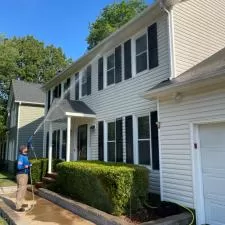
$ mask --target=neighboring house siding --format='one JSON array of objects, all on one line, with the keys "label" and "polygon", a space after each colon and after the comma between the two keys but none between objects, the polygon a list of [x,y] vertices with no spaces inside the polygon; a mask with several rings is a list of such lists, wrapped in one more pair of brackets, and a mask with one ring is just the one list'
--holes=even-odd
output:
[{"label": "neighboring house siding", "polygon": [[[127,80],[122,80],[122,82],[107,87],[100,91],[98,91],[98,60],[96,59],[92,64],[92,92],[91,96],[86,96],[80,99],[83,101],[96,113],[97,117],[97,121],[101,121],[110,122],[118,118],[127,116],[131,115],[138,116],[148,115],[152,111],[157,111],[156,102],[152,101],[150,102],[144,99],[143,96],[144,91],[154,86],[165,79],[169,78],[168,44],[167,27],[167,21],[166,17],[162,17],[157,21],[158,31],[158,44],[159,62],[159,66],[146,72],[144,74],[135,76]],[[91,157],[93,159],[98,159],[98,129],[97,127],[93,133],[92,131],[91,138],[91,150],[92,148]],[[150,181],[151,189],[155,191],[155,192],[159,192],[159,171],[152,171]],[[125,148],[125,125],[123,119],[123,132],[124,136],[123,141],[123,155],[125,160],[126,151]]]},{"label": "neighboring house siding", "polygon": [[162,186],[163,200],[177,202],[188,207],[194,208],[193,183],[192,160],[191,149],[190,124],[206,121],[221,120],[225,120],[225,89],[221,89],[216,91],[185,97],[180,103],[176,103],[172,100],[168,101],[160,101],[159,108],[160,128],[161,150],[161,158]]},{"label": "neighboring house siding", "polygon": [[175,69],[176,73],[175,76],[179,76],[179,75],[202,61],[215,53],[221,49],[225,47],[225,28],[224,24],[225,20],[225,1],[221,0],[188,0],[176,5],[173,10],[174,32],[175,62]]},{"label": "neighboring house siding", "polygon": [[[19,108],[20,113],[19,124],[19,128],[18,126],[19,131],[18,146],[26,144],[28,139],[34,132],[39,125],[43,120],[44,112],[44,106],[30,105],[20,105],[20,110]],[[35,151],[37,155],[37,157],[42,157],[43,155],[43,126],[35,136],[34,135],[33,142],[33,146]],[[30,153],[32,157],[34,157],[33,153]]]}]

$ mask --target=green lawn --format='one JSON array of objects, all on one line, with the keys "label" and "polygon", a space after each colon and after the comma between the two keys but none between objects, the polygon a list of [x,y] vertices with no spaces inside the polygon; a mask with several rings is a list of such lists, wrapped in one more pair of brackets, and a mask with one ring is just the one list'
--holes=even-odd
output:
[{"label": "green lawn", "polygon": [[8,224],[1,216],[0,219],[0,225],[7,225]]},{"label": "green lawn", "polygon": [[15,178],[15,176],[11,174],[4,172],[0,172],[0,187],[8,186],[12,186],[16,185]]}]

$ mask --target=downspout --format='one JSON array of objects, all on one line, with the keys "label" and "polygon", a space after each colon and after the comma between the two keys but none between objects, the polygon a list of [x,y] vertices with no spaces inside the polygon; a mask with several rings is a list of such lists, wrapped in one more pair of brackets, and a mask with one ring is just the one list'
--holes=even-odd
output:
[{"label": "downspout", "polygon": [[168,10],[164,3],[164,0],[159,0],[160,6],[167,14],[168,16],[168,25],[169,45],[169,52],[170,70],[170,80],[176,77],[175,62],[175,58],[174,41],[174,36],[173,19],[173,14],[172,7],[169,9]]}]

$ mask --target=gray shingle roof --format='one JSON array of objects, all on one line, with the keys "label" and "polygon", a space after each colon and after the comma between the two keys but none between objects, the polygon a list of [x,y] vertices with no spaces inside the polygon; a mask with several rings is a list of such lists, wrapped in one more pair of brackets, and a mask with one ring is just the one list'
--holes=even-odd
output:
[{"label": "gray shingle roof", "polygon": [[84,102],[80,101],[76,101],[65,99],[64,99],[60,102],[59,107],[65,112],[74,113],[78,113],[91,114],[95,115],[95,114]]},{"label": "gray shingle roof", "polygon": [[146,92],[148,92],[166,87],[173,87],[173,85],[181,85],[187,82],[194,80],[208,78],[210,75],[215,76],[216,72],[222,71],[225,70],[225,48],[222,49],[211,56],[182,74],[172,80],[168,79],[158,84],[149,90]]},{"label": "gray shingle roof", "polygon": [[[55,98],[53,102],[49,111],[46,118],[50,121],[54,121],[58,120],[65,119],[66,115],[66,113],[77,113],[84,114],[84,118],[85,116],[86,115],[91,115],[95,116],[95,114],[85,103],[81,101],[77,101],[65,99],[61,100],[59,98]],[[75,114],[74,116],[76,116]]]},{"label": "gray shingle roof", "polygon": [[12,80],[12,88],[14,93],[15,101],[18,101],[30,103],[43,104],[44,106],[45,99],[45,95],[43,91],[41,90],[41,86],[40,84],[30,83],[24,81],[16,80]]}]

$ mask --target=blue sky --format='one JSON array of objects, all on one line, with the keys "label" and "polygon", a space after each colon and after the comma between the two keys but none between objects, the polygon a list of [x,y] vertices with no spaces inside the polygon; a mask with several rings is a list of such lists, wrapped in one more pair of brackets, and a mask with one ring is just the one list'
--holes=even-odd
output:
[{"label": "blue sky", "polygon": [[[6,35],[7,37],[18,36],[32,35],[39,40],[44,42],[47,44],[52,44],[63,49],[67,57],[70,57],[74,60],[80,57],[85,52],[87,47],[86,38],[88,34],[88,27],[89,23],[93,22],[99,14],[101,9],[108,4],[115,2],[115,0],[8,0],[6,1],[1,1],[0,8],[0,32]],[[149,5],[153,0],[146,0]]]}]

